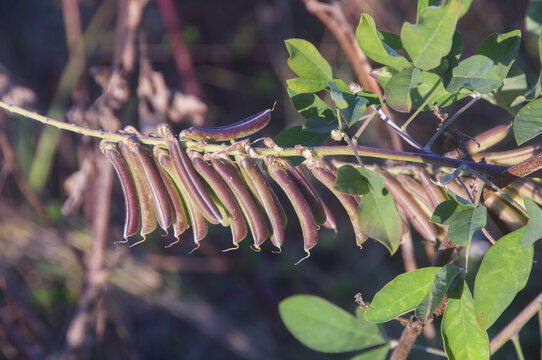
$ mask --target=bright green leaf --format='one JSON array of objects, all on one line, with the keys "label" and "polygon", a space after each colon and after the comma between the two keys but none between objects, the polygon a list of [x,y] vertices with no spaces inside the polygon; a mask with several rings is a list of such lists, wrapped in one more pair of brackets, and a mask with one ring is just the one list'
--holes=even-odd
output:
[{"label": "bright green leaf", "polygon": [[358,44],[362,51],[366,55],[371,59],[381,64],[386,65],[398,70],[402,70],[410,65],[407,59],[400,55],[388,45],[382,41],[377,32],[374,20],[370,15],[362,13],[359,24],[356,30],[356,36]]},{"label": "bright green leaf", "polygon": [[526,76],[522,69],[514,65],[513,65],[510,70],[507,77],[503,81],[503,85],[495,91],[482,95],[483,99],[508,111],[513,115],[516,115],[519,110],[519,106],[515,103],[515,99],[524,94],[528,89],[528,85]]},{"label": "bright green leaf", "polygon": [[[424,9],[428,6],[439,6],[442,4],[443,0],[418,0],[417,11],[417,19],[419,19],[419,16],[422,10]],[[460,18],[466,13],[470,6],[473,0],[461,0],[462,4],[463,2],[463,7],[459,15]]]},{"label": "bright green leaf", "polygon": [[510,68],[514,62],[517,56],[521,42],[521,34],[520,30],[517,30],[502,34],[494,33],[485,39],[478,47],[475,54],[486,56],[493,61],[496,72],[501,80],[506,77]]},{"label": "bright green leaf", "polygon": [[430,291],[436,275],[440,270],[440,267],[428,267],[401,274],[382,288],[374,297],[370,307],[366,310],[364,315],[366,320],[372,322],[386,322],[415,309]]},{"label": "bright green leaf", "polygon": [[437,103],[441,108],[449,105],[470,95],[470,91],[464,89],[454,94],[447,91],[444,86],[441,80],[441,77],[432,72],[421,71],[421,74],[424,82],[419,86],[411,90],[410,94],[412,103],[412,109],[417,109],[424,104],[428,95],[431,98],[427,102],[423,110],[427,111],[429,110],[433,110],[433,103]]},{"label": "bright green leaf", "polygon": [[397,211],[394,199],[391,194],[379,195],[374,191],[363,196],[362,197],[358,206],[358,211],[360,226],[364,234],[383,244],[390,252],[393,255],[398,248],[402,237],[402,221]]},{"label": "bright green leaf", "polygon": [[542,239],[542,210],[535,202],[528,198],[524,198],[524,204],[529,216],[529,219],[523,234],[523,239],[522,244],[524,249],[528,248],[534,244],[538,240]]},{"label": "bright green leaf", "polygon": [[390,47],[394,50],[400,50],[403,48],[400,37],[399,35],[394,33],[385,31],[377,30],[377,33],[382,42]]},{"label": "bright green leaf", "polygon": [[410,94],[410,90],[422,84],[423,78],[418,68],[411,67],[395,74],[391,78],[387,83],[384,90],[386,98],[387,104],[395,110],[402,112],[409,112],[412,106]]},{"label": "bright green leaf", "polygon": [[523,248],[522,244],[524,227],[523,227],[501,238],[493,245],[489,248],[482,261],[475,280],[474,289],[474,297],[476,317],[479,325],[484,330],[489,328],[499,317],[502,313],[510,304],[518,292],[525,287],[530,274],[533,260],[534,247]]},{"label": "bright green leaf", "polygon": [[311,93],[301,93],[297,92],[291,88],[288,88],[287,91],[292,100],[294,106],[297,111],[301,115],[306,119],[311,118],[321,117],[330,120],[336,120],[336,116],[332,108],[319,97],[315,94]]},{"label": "bright green leaf", "polygon": [[435,210],[430,220],[431,222],[444,225],[449,225],[448,232],[451,241],[456,244],[462,246],[469,246],[474,232],[482,229],[486,225],[487,217],[487,208],[484,206],[477,206],[473,204],[466,205],[456,199],[452,199],[440,203]]},{"label": "bright green leaf", "polygon": [[379,195],[381,193],[385,183],[385,179],[380,175],[373,171],[365,168],[350,166],[352,165],[344,165],[339,168],[337,172],[337,177],[334,186],[334,188],[344,193],[351,195],[365,195],[372,191],[376,191]]},{"label": "bright green leaf", "polygon": [[328,82],[332,80],[332,70],[330,65],[321,55],[315,47],[308,41],[301,39],[289,39],[284,42],[290,55],[287,61],[289,66],[292,70],[300,78],[291,79],[287,81],[288,85],[296,91],[303,93],[320,91],[326,87]]},{"label": "bright green leaf", "polygon": [[385,67],[374,69],[371,72],[371,76],[375,76],[377,81],[383,89],[385,87],[387,83],[391,78],[394,74],[398,73],[398,71],[393,69],[393,68],[386,66]]},{"label": "bright green leaf", "polygon": [[499,87],[503,83],[494,65],[494,62],[488,57],[481,55],[474,55],[460,62],[452,71],[452,77],[447,85],[446,90],[452,93],[456,93],[463,87],[476,91],[482,94],[487,93]]},{"label": "bright green leaf", "polygon": [[343,93],[338,87],[336,82],[334,81],[330,81],[329,80],[328,85],[330,88],[330,92],[332,100],[335,102],[335,106],[339,109],[344,109],[348,107],[348,104],[344,98]]},{"label": "bright green leaf", "polygon": [[444,344],[445,350],[450,360],[481,360],[489,358],[489,341],[487,332],[481,329],[476,322],[474,302],[467,283],[462,279],[455,287],[450,294],[445,312],[442,320],[441,331]]},{"label": "bright green leaf", "polygon": [[359,350],[385,343],[377,326],[366,321],[361,317],[356,317],[331,303],[319,297],[308,295],[296,295],[281,301],[279,305],[279,311],[282,321],[295,338],[308,347],[321,352],[332,353]]},{"label": "bright green leaf", "polygon": [[436,275],[431,290],[417,307],[414,313],[421,323],[426,323],[446,294],[455,282],[456,279],[459,278],[462,272],[458,267],[452,264],[446,264]]},{"label": "bright green leaf", "polygon": [[452,45],[452,40],[460,12],[463,6],[460,0],[448,0],[444,5],[437,7],[426,7],[420,14],[417,24],[404,23],[400,35],[403,46],[413,61],[414,65],[423,70],[430,70],[439,66],[442,58],[449,53]]},{"label": "bright green leaf", "polygon": [[353,357],[348,360],[385,360],[387,359],[387,355],[390,349],[390,345],[385,345],[372,350],[367,351]]},{"label": "bright green leaf", "polygon": [[519,110],[514,120],[513,129],[516,141],[519,146],[542,133],[542,99],[537,99],[528,103]]}]

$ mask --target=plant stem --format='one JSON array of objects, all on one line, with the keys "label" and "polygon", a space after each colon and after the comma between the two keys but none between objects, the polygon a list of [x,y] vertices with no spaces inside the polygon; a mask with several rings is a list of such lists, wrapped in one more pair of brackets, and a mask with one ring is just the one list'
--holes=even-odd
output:
[{"label": "plant stem", "polygon": [[447,358],[447,356],[445,352],[441,350],[429,347],[422,346],[420,345],[414,344],[413,347],[413,349],[419,350],[430,354],[440,356],[446,358]]},{"label": "plant stem", "polygon": [[370,123],[378,113],[376,109],[366,118],[366,119],[364,122],[357,131],[356,133],[352,139],[353,143],[358,143],[358,139]]},{"label": "plant stem", "polygon": [[455,120],[464,112],[480,99],[482,98],[479,94],[475,94],[472,99],[459,110],[452,116],[442,124],[435,134],[429,140],[424,149],[428,152],[431,152],[431,148],[433,144],[443,131]]},{"label": "plant stem", "polygon": [[426,99],[423,104],[419,107],[401,127],[401,130],[405,131],[408,126],[414,119],[423,109],[426,106],[442,80],[440,78],[435,84],[431,90],[429,94],[426,95]]},{"label": "plant stem", "polygon": [[517,355],[519,360],[525,360],[525,358],[522,350],[521,345],[519,341],[519,336],[517,335],[513,337],[512,336],[511,340],[513,344]]},{"label": "plant stem", "polygon": [[[507,341],[512,339],[517,336],[517,335],[521,329],[531,318],[537,314],[537,312],[542,313],[542,291],[538,296],[527,305],[512,321],[491,340],[490,345],[490,353],[493,354],[504,345]],[[541,320],[541,333],[542,335],[542,317]]]},{"label": "plant stem", "polygon": [[421,151],[430,153],[432,151],[425,151],[423,147],[412,138],[409,134],[404,131],[397,125],[380,109],[379,108],[378,113],[379,117],[388,125],[390,126],[392,130],[396,132],[399,135],[408,143],[412,146]]}]

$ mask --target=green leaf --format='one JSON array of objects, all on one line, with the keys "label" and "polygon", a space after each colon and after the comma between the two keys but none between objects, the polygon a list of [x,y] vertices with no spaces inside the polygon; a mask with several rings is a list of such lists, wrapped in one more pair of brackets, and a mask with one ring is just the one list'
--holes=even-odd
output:
[{"label": "green leaf", "polygon": [[[522,103],[526,101],[531,101],[539,97],[542,91],[542,70],[541,68],[538,78],[533,86],[526,92],[522,95],[519,96],[513,101],[511,106],[513,107]],[[542,27],[539,32],[538,40],[539,60],[542,65]]]},{"label": "green leaf", "polygon": [[514,65],[513,65],[510,70],[507,77],[503,81],[503,85],[495,91],[482,95],[483,99],[506,110],[515,116],[520,108],[518,104],[515,104],[518,97],[523,95],[528,89],[528,85],[526,76],[522,69]]},{"label": "green leaf", "polygon": [[486,56],[493,61],[496,72],[501,80],[506,77],[517,56],[521,42],[521,34],[520,30],[517,30],[502,34],[494,33],[485,39],[478,47],[475,54]]},{"label": "green leaf", "polygon": [[382,40],[377,32],[374,20],[370,15],[362,13],[359,24],[356,30],[356,36],[358,44],[362,51],[371,59],[381,64],[387,65],[395,69],[400,70],[410,66],[410,65],[407,59],[400,55]]},{"label": "green leaf", "polygon": [[437,273],[433,282],[431,290],[417,307],[415,311],[415,315],[421,323],[426,323],[442,300],[448,291],[463,272],[456,266],[452,264],[447,264]]},{"label": "green leaf", "polygon": [[358,206],[358,212],[360,227],[365,235],[376,240],[385,246],[390,252],[393,255],[398,248],[402,237],[402,221],[397,211],[393,197],[384,189],[385,194],[380,195],[375,191],[362,196]]},{"label": "green leaf", "polygon": [[474,289],[474,299],[476,316],[478,323],[483,330],[488,329],[499,317],[502,313],[510,304],[518,292],[525,287],[531,271],[534,249],[530,247],[526,249],[522,247],[524,227],[523,227],[501,238],[493,245],[489,248],[482,261],[475,280]]},{"label": "green leaf", "polygon": [[338,128],[337,120],[330,120],[323,118],[318,117],[316,118],[308,118],[304,124],[302,128],[305,131],[316,133],[325,133],[329,134],[333,130]]},{"label": "green leaf", "polygon": [[529,219],[524,231],[522,244],[524,249],[531,247],[534,243],[542,238],[542,210],[535,202],[528,198],[524,198],[524,204],[529,216]]},{"label": "green leaf", "polygon": [[289,39],[284,42],[290,55],[287,61],[289,66],[295,74],[299,76],[298,78],[287,80],[289,86],[296,91],[301,93],[314,92],[324,89],[328,82],[332,80],[332,70],[330,65],[321,55],[315,47],[308,41],[301,39]]},{"label": "green leaf", "polygon": [[412,89],[410,93],[412,104],[412,109],[417,109],[424,104],[428,96],[430,96],[429,100],[423,108],[426,111],[433,110],[433,103],[437,102],[441,108],[449,105],[470,95],[470,91],[466,90],[461,90],[457,93],[454,94],[447,91],[444,86],[439,75],[432,72],[421,71],[421,73],[423,80],[422,84],[414,89]]},{"label": "green leaf", "polygon": [[400,50],[403,48],[400,37],[399,35],[394,33],[380,30],[377,30],[377,33],[382,42],[387,45],[394,50]]},{"label": "green leaf", "polygon": [[311,93],[299,93],[289,87],[287,89],[288,93],[292,100],[294,106],[297,111],[301,115],[306,119],[311,118],[321,117],[330,120],[336,120],[336,116],[332,108],[319,97],[315,94]]},{"label": "green leaf", "polygon": [[364,320],[362,316],[356,317],[331,303],[319,297],[308,295],[296,295],[281,301],[279,305],[279,311],[282,321],[295,338],[306,346],[317,351],[331,353],[359,350],[385,343],[377,326]]},{"label": "green leaf", "polygon": [[334,101],[335,105],[338,109],[344,109],[348,107],[348,104],[344,98],[343,93],[338,87],[336,82],[334,81],[329,81],[328,84],[330,88],[330,92],[332,100]]},{"label": "green leaf", "polygon": [[481,55],[474,55],[460,62],[452,71],[452,77],[447,86],[446,90],[452,93],[456,93],[463,87],[476,91],[482,94],[487,93],[499,87],[503,83],[497,71],[493,61],[488,57]]},{"label": "green leaf", "polygon": [[481,329],[476,322],[474,302],[466,281],[462,280],[455,287],[450,294],[445,312],[442,321],[441,329],[444,346],[447,355],[450,360],[476,360],[489,359],[489,341],[487,332]]},{"label": "green leaf", "polygon": [[351,125],[358,121],[365,113],[368,105],[377,104],[381,105],[382,103],[381,99],[375,94],[369,92],[361,91],[355,94],[350,93],[347,86],[341,81],[338,79],[335,81],[330,81],[329,85],[331,93],[331,97],[335,103],[336,107],[340,110],[342,116],[348,125]]},{"label": "green leaf", "polygon": [[[318,146],[322,144],[329,136],[329,134],[325,133],[324,134],[306,131],[302,130],[302,126],[295,126],[287,129],[283,131],[276,136],[274,140],[277,145],[283,147],[292,147],[298,144],[305,146]],[[294,157],[290,157],[290,161],[296,165],[302,163],[305,159],[301,156],[296,156]]]},{"label": "green leaf", "polygon": [[435,210],[430,220],[431,222],[444,225],[449,225],[448,232],[451,241],[456,244],[462,246],[469,246],[474,232],[480,230],[486,225],[487,219],[487,208],[484,206],[477,206],[473,204],[466,204],[464,200],[456,197],[439,204]]},{"label": "green leaf", "polygon": [[527,32],[532,36],[538,36],[542,28],[542,0],[530,0],[529,3],[526,14],[525,25]]},{"label": "green leaf", "polygon": [[[429,6],[439,6],[442,4],[443,0],[418,0],[417,13],[417,19],[419,19],[419,16],[422,10]],[[460,18],[466,13],[470,6],[473,0],[461,0],[463,7],[459,15]]]},{"label": "green leaf", "polygon": [[519,146],[542,133],[542,99],[537,99],[528,103],[519,110],[514,120],[513,129],[516,141]]},{"label": "green leaf", "polygon": [[337,172],[337,177],[334,186],[334,188],[344,193],[351,195],[364,195],[374,191],[381,193],[385,184],[385,180],[382,176],[371,170],[364,168],[356,167],[349,165],[344,165],[339,168]]},{"label": "green leaf", "polygon": [[423,78],[418,68],[411,67],[395,74],[391,78],[387,83],[384,90],[386,98],[387,104],[395,110],[402,112],[409,112],[412,106],[410,94],[410,90],[422,84]]},{"label": "green leaf", "polygon": [[387,355],[390,349],[390,345],[385,345],[372,350],[367,351],[361,354],[355,356],[349,359],[350,360],[385,360],[387,359]]},{"label": "green leaf", "polygon": [[367,321],[380,323],[388,321],[415,309],[430,291],[436,275],[440,270],[440,267],[426,267],[402,274],[398,276],[386,285],[375,295],[369,309],[366,309],[364,316]]},{"label": "green leaf", "polygon": [[455,30],[457,21],[463,5],[459,0],[448,0],[445,4],[439,7],[427,7],[421,11],[417,24],[404,23],[400,35],[403,46],[413,61],[414,65],[423,70],[430,70],[439,66],[442,58],[449,53],[452,45],[452,40]]}]

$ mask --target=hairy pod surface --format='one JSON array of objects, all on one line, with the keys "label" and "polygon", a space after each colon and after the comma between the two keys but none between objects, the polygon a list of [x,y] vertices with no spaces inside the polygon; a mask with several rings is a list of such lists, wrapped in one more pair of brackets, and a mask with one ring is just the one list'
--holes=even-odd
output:
[{"label": "hairy pod surface", "polygon": [[292,163],[287,160],[282,159],[276,161],[280,161],[280,164],[297,186],[301,192],[308,204],[310,208],[314,218],[317,225],[320,225],[326,222],[327,218],[325,210],[322,202],[316,191],[310,182],[306,178]]},{"label": "hairy pod surface", "polygon": [[223,160],[214,157],[211,161],[213,167],[228,186],[234,195],[247,221],[252,234],[255,246],[264,242],[268,236],[268,232],[265,223],[265,221],[260,212],[257,204],[247,188],[237,171],[231,167]]},{"label": "hairy pod surface", "polygon": [[118,145],[121,153],[126,161],[128,167],[131,171],[137,192],[141,213],[141,223],[140,234],[145,241],[146,235],[154,231],[157,226],[157,221],[152,208],[150,191],[147,186],[141,167],[135,156],[126,143],[120,142]]},{"label": "hairy pod surface", "polygon": [[[274,246],[280,250],[284,240],[284,230],[282,226],[282,218],[270,185],[259,167],[253,159],[243,154],[239,154],[237,161],[242,174],[249,188],[259,203],[259,204],[264,210],[270,225],[270,238]],[[254,244],[255,248],[258,249],[260,244]]]},{"label": "hairy pod surface", "polygon": [[369,238],[362,232],[359,221],[358,212],[358,201],[352,196],[340,192],[334,188],[334,185],[336,177],[332,172],[316,162],[309,165],[309,168],[316,179],[322,183],[326,187],[334,194],[345,209],[351,221],[355,235],[357,245],[361,248],[363,243]]},{"label": "hairy pod surface", "polygon": [[100,144],[100,150],[112,164],[120,181],[124,196],[125,206],[125,219],[123,236],[126,241],[128,237],[135,235],[139,230],[141,223],[140,215],[141,213],[136,187],[134,179],[122,155],[115,144],[107,141],[102,141]]},{"label": "hairy pod surface", "polygon": [[271,109],[267,109],[256,114],[239,121],[232,124],[218,127],[203,127],[193,126],[185,130],[181,131],[180,136],[183,139],[211,141],[226,141],[232,139],[243,138],[259,131],[269,124],[271,117]]},{"label": "hairy pod surface", "polygon": [[288,172],[283,167],[281,163],[268,156],[266,159],[266,163],[269,174],[273,179],[283,190],[289,199],[293,207],[300,222],[304,240],[304,250],[307,254],[306,257],[310,256],[310,250],[318,243],[318,234],[317,229],[318,227],[313,216],[312,211],[303,193],[294,180],[290,177]]},{"label": "hairy pod surface", "polygon": [[185,151],[180,144],[174,133],[167,124],[160,124],[158,128],[160,135],[166,139],[168,149],[176,169],[184,185],[192,196],[194,201],[198,206],[203,216],[210,222],[214,224],[221,222],[222,218],[220,212],[208,193],[194,169],[190,160]]},{"label": "hairy pod surface", "polygon": [[183,198],[191,225],[192,225],[193,237],[195,243],[199,246],[199,242],[206,237],[208,230],[208,226],[206,221],[192,197],[176,169],[172,159],[167,150],[158,148],[155,148],[155,156],[162,167],[172,179]]},{"label": "hairy pod surface", "polygon": [[196,152],[190,152],[189,155],[195,169],[214,191],[218,199],[226,210],[229,220],[232,232],[233,240],[233,244],[236,245],[247,236],[247,227],[240,208],[232,192],[228,186],[216,171],[204,159],[202,155]]},{"label": "hairy pod surface", "polygon": [[[174,236],[178,241],[180,235],[187,229],[189,228],[189,220],[187,217],[185,206],[183,202],[183,198],[179,190],[171,178],[161,165],[157,165],[157,169],[160,176],[171,201],[173,213],[172,214],[173,222]],[[160,151],[155,146],[153,153],[155,154],[155,158],[158,159],[157,153],[159,155]]]},{"label": "hairy pod surface", "polygon": [[152,156],[142,144],[130,137],[127,141],[128,146],[139,163],[142,170],[147,187],[149,189],[154,212],[159,226],[167,233],[167,229],[172,225],[172,206],[170,202],[170,198],[166,190],[156,167],[156,165]]}]

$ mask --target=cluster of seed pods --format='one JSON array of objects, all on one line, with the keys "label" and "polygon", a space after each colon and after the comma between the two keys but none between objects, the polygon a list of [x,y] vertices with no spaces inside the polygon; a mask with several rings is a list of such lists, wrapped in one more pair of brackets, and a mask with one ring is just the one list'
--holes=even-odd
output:
[{"label": "cluster of seed pods", "polygon": [[[233,246],[230,250],[239,248],[239,243],[250,233],[253,239],[252,250],[259,251],[268,237],[279,253],[284,243],[287,218],[283,205],[274,191],[271,181],[281,188],[294,209],[301,227],[306,255],[302,260],[310,256],[310,250],[318,243],[318,230],[320,226],[337,231],[336,220],[307,176],[305,169],[309,169],[313,178],[337,198],[351,221],[358,247],[368,239],[360,225],[358,214],[359,197],[345,194],[335,190],[336,168],[321,158],[309,159],[303,165],[295,166],[286,159],[268,156],[260,163],[249,155],[250,148],[239,147],[232,155],[220,153],[202,155],[198,152],[185,149],[182,143],[166,123],[158,126],[158,136],[163,139],[162,146],[155,146],[152,150],[138,140],[140,135],[134,128],[127,128],[122,132],[128,136],[124,142],[101,141],[100,149],[113,165],[121,183],[125,201],[124,239],[140,234],[143,240],[159,226],[166,232],[171,226],[177,243],[180,235],[191,227],[196,248],[208,232],[208,224],[220,224],[231,229]],[[404,223],[403,232],[409,231],[408,223],[426,240],[433,243],[446,233],[443,228],[430,222],[430,218],[437,205],[446,199],[443,189],[436,186],[423,168],[419,167],[404,175],[392,175],[383,168],[376,169],[386,180],[386,187],[393,197]],[[224,141],[246,137],[265,127],[270,122],[271,110],[266,110],[230,126],[213,128],[192,127],[181,132],[180,138],[185,140]],[[512,230],[526,221],[497,197],[494,207],[501,209],[495,216]],[[514,185],[513,191],[542,202],[541,188],[529,182]]]}]

